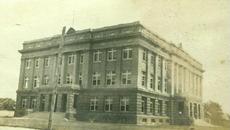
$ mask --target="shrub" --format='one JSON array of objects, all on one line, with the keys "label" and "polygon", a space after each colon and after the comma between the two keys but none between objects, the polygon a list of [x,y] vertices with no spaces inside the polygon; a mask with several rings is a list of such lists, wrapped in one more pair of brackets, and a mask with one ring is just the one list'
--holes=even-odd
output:
[{"label": "shrub", "polygon": [[15,111],[15,115],[13,116],[17,117],[21,117],[26,115],[27,113],[25,108],[21,108],[19,109],[18,109]]}]

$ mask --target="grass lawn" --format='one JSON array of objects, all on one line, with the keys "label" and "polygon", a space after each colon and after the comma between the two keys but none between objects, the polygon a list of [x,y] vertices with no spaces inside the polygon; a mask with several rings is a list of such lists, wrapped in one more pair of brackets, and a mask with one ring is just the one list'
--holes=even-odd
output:
[{"label": "grass lawn", "polygon": [[0,110],[0,117],[13,117],[14,115],[14,111],[2,110]]},{"label": "grass lawn", "polygon": [[[174,125],[154,126],[135,125],[133,124],[122,124],[106,123],[102,123],[84,122],[73,120],[67,120],[63,119],[63,114],[59,113],[54,114],[53,128],[56,130],[230,130],[230,128],[216,127],[211,127],[205,126],[207,127],[201,126],[180,126]],[[48,113],[37,113],[26,116],[25,117],[17,118],[12,117],[13,113],[14,112],[9,112],[5,111],[0,113],[4,113],[0,117],[0,126],[14,126],[21,127],[34,128],[44,130],[47,128],[48,120]]]}]

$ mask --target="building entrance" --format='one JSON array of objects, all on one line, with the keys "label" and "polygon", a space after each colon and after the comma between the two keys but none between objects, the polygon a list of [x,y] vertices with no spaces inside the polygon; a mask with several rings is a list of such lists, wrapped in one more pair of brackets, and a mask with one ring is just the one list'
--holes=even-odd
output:
[{"label": "building entrance", "polygon": [[61,105],[61,112],[66,112],[67,98],[67,94],[62,94]]}]

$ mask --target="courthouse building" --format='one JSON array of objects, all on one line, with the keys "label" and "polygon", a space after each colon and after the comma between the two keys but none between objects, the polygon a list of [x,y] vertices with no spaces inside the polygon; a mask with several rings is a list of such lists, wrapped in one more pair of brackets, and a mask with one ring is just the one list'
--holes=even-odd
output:
[{"label": "courthouse building", "polygon": [[[88,121],[107,122],[145,124],[167,123],[174,124],[189,124],[191,121],[203,118],[202,89],[202,74],[203,72],[202,65],[188,54],[180,47],[166,41],[150,31],[138,22],[129,23],[95,29],[90,29],[75,31],[72,27],[64,34],[64,41],[60,35],[26,42],[23,43],[23,49],[19,51],[21,54],[21,64],[19,82],[17,93],[17,97],[16,112],[22,108],[35,112],[50,111],[52,98],[52,93],[56,83],[57,86],[57,94],[55,106],[55,112],[65,112],[67,117],[74,117],[78,120]],[[61,62],[57,64],[59,43],[63,41],[62,56]],[[55,72],[56,66],[60,66],[61,70],[58,76]]]}]

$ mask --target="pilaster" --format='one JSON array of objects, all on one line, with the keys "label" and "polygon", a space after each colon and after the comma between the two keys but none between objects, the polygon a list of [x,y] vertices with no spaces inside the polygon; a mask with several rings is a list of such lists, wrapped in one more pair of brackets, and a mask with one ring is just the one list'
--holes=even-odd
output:
[{"label": "pilaster", "polygon": [[24,78],[25,70],[25,60],[23,57],[21,60],[20,70],[20,74],[19,79],[18,88],[21,89],[24,87],[24,80],[25,76]]},{"label": "pilaster", "polygon": [[61,104],[62,98],[62,94],[57,94],[57,102],[56,100],[57,106],[56,111],[59,112],[61,111]]},{"label": "pilaster", "polygon": [[171,62],[171,67],[170,65],[171,69],[171,74],[170,72],[171,78],[171,83],[170,81],[171,85],[171,89],[170,87],[171,91],[171,95],[174,96],[175,90],[174,92],[175,88],[175,83],[174,85],[175,81],[175,76],[174,75],[175,71],[174,73],[175,68],[174,70],[175,65],[174,67],[174,62]]},{"label": "pilaster", "polygon": [[158,108],[159,102],[158,104],[158,99],[155,99],[155,115],[160,115],[160,113],[158,113]]},{"label": "pilaster", "polygon": [[159,72],[158,67],[158,60],[159,56],[157,55],[156,54],[155,61],[155,75],[154,73],[155,79],[155,91],[158,91],[158,70]]},{"label": "pilaster", "polygon": [[162,115],[165,116],[166,116],[166,101],[164,100],[162,100]]},{"label": "pilaster", "polygon": [[[162,80],[161,78],[162,82],[161,92],[164,93],[165,93],[164,89],[165,91],[165,81],[166,75],[165,71],[166,73],[165,66],[166,62],[164,58],[162,58]],[[163,102],[163,104],[164,104],[164,103]]]}]

